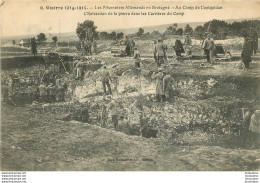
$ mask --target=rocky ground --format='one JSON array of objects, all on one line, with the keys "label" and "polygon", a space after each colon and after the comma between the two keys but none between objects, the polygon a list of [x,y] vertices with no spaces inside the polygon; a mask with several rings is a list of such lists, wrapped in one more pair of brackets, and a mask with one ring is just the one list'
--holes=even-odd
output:
[{"label": "rocky ground", "polygon": [[[166,69],[173,75],[177,84],[177,92],[172,103],[159,103],[155,101],[154,94],[155,83],[149,79],[151,72],[157,70],[152,58],[142,58],[142,66],[141,80],[134,77],[135,72],[133,60],[129,58],[113,57],[106,51],[97,56],[93,56],[91,60],[107,66],[114,79],[112,83],[113,96],[120,106],[120,121],[136,122],[137,114],[141,107],[147,122],[153,130],[157,131],[156,138],[147,138],[116,131],[109,125],[105,128],[101,128],[99,115],[103,97],[101,82],[95,79],[98,74],[96,70],[89,70],[82,82],[74,80],[72,75],[64,75],[64,80],[68,81],[69,89],[66,103],[26,105],[22,107],[16,107],[3,104],[1,110],[1,148],[1,170],[8,170],[101,170],[187,170],[207,170],[212,171],[230,170],[241,171],[256,170],[260,167],[255,160],[259,158],[259,147],[247,139],[247,144],[242,147],[240,133],[242,118],[241,107],[259,107],[254,103],[259,95],[259,74],[260,68],[258,60],[254,60],[249,70],[242,69],[240,61],[226,62],[221,62],[211,65],[202,60],[187,60],[180,63],[171,58]],[[90,114],[90,123],[83,123],[70,119],[64,120],[75,104],[75,100],[82,102],[88,102]],[[27,68],[23,71],[13,70],[4,71],[3,75],[14,72],[26,73],[33,68]]]}]

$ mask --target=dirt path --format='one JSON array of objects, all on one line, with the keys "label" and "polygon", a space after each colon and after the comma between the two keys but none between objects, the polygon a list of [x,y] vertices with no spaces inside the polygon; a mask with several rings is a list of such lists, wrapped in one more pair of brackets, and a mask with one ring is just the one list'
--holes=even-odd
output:
[{"label": "dirt path", "polygon": [[192,146],[180,145],[172,145],[165,143],[159,139],[150,139],[134,136],[129,136],[113,130],[105,129],[93,125],[80,123],[75,121],[66,122],[54,119],[56,116],[40,114],[39,116],[33,115],[24,107],[18,107],[14,108],[2,106],[1,143],[2,150],[1,155],[1,170],[33,171],[58,170],[83,171],[90,170],[109,171],[132,170],[184,170],[188,171],[195,170],[212,170],[216,171],[225,170],[238,170],[242,171],[249,170],[256,170],[259,166],[254,162],[259,156],[260,150],[237,149],[225,148],[217,146],[210,146],[196,145]]}]

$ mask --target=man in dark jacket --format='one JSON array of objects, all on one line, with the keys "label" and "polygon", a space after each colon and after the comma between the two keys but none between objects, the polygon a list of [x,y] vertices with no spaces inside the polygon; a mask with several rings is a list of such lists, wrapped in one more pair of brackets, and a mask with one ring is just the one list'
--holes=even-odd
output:
[{"label": "man in dark jacket", "polygon": [[256,30],[254,29],[252,28],[254,27],[250,27],[250,38],[252,50],[252,54],[255,55],[256,55],[256,53],[258,49],[258,35]]}]

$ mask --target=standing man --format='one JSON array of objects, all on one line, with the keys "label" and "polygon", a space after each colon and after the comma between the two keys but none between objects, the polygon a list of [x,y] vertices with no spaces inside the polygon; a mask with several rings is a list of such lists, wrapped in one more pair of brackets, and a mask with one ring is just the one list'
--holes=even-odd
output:
[{"label": "standing man", "polygon": [[40,83],[39,89],[39,93],[40,101],[43,103],[47,102],[48,95],[47,90],[47,88],[45,84],[43,82],[41,85]]},{"label": "standing man", "polygon": [[186,56],[191,56],[192,54],[191,48],[192,46],[192,41],[189,34],[187,33],[184,41],[185,53],[186,51]]},{"label": "standing man", "polygon": [[137,71],[137,75],[136,73],[138,79],[139,77],[140,79],[140,70],[141,72],[140,67],[140,63],[141,59],[140,58],[140,54],[137,48],[135,48],[134,54],[133,58],[135,62],[135,67]]},{"label": "standing man", "polygon": [[170,74],[165,72],[165,75],[163,79],[163,87],[165,95],[165,97],[167,101],[171,101],[171,100],[173,96],[173,87],[172,87],[173,85],[176,86],[176,82],[175,81],[171,76]]},{"label": "standing man", "polygon": [[140,68],[140,59],[141,61],[140,57],[140,53],[136,47],[135,49],[133,58],[135,62],[135,66],[136,68]]},{"label": "standing man", "polygon": [[252,62],[251,56],[252,52],[252,44],[249,36],[248,33],[246,33],[242,36],[244,36],[244,40],[243,49],[241,54],[242,60],[245,66],[245,68],[247,68],[248,70],[249,66],[249,63]]},{"label": "standing man", "polygon": [[130,43],[130,56],[133,56],[134,54],[135,47],[135,43],[133,37],[134,36],[131,36]]},{"label": "standing man", "polygon": [[81,79],[82,80],[83,79],[82,74],[83,76],[83,63],[84,62],[81,61],[77,62],[77,63],[75,67],[76,73],[76,75],[75,79]]},{"label": "standing man", "polygon": [[157,42],[158,41],[154,40],[154,52],[153,50],[154,54],[154,57],[156,65],[157,63],[157,59],[158,61],[157,54]]},{"label": "standing man", "polygon": [[157,53],[158,59],[157,66],[159,67],[163,64],[164,64],[166,54],[167,48],[168,47],[164,44],[162,39],[160,39],[158,40],[157,49]]},{"label": "standing man", "polygon": [[156,74],[154,73],[152,77],[152,79],[156,79],[156,98],[158,102],[163,102],[165,99],[163,88],[163,79],[165,75],[162,71],[164,70],[161,68],[158,69],[159,72]]},{"label": "standing man", "polygon": [[125,39],[126,51],[125,49],[127,56],[130,56],[130,42],[128,38],[128,36],[126,36]]},{"label": "standing man", "polygon": [[93,47],[95,55],[97,55],[97,43],[95,39],[93,39]]},{"label": "standing man", "polygon": [[204,41],[203,44],[203,48],[205,51],[207,58],[207,62],[209,63],[213,63],[214,61],[214,57],[215,45],[214,41],[211,37],[210,33],[207,33],[207,37]]},{"label": "standing man", "polygon": [[252,50],[252,54],[255,55],[256,55],[256,53],[258,49],[258,35],[256,30],[254,29],[252,28],[254,27],[250,27],[250,38]]},{"label": "standing man", "polygon": [[52,84],[54,83],[50,83],[50,86],[49,84],[47,91],[48,89],[48,93],[49,99],[48,99],[50,103],[54,103],[56,100],[56,87]]},{"label": "standing man", "polygon": [[103,69],[100,74],[101,74],[101,78],[103,87],[104,94],[106,94],[106,85],[108,88],[110,96],[112,93],[110,83],[111,80],[109,71],[107,69],[105,65],[103,68]]},{"label": "standing man", "polygon": [[111,96],[107,96],[108,102],[109,102],[108,106],[109,114],[112,118],[112,122],[114,126],[114,129],[118,129],[118,117],[117,112],[118,114],[117,107],[117,106],[115,102]]},{"label": "standing man", "polygon": [[178,61],[182,60],[181,59],[181,53],[184,53],[184,49],[182,44],[180,40],[178,39],[176,39],[174,48],[177,58]]}]

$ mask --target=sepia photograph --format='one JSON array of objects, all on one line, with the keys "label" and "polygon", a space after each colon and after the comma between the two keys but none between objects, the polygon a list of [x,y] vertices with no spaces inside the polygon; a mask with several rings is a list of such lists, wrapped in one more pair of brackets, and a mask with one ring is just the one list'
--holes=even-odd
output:
[{"label": "sepia photograph", "polygon": [[260,2],[250,1],[189,2],[153,1],[140,3],[136,1],[96,1],[35,1],[23,0],[19,1],[7,0],[1,5],[1,56],[1,160],[0,171],[260,171],[260,47],[259,43],[260,29]]}]

